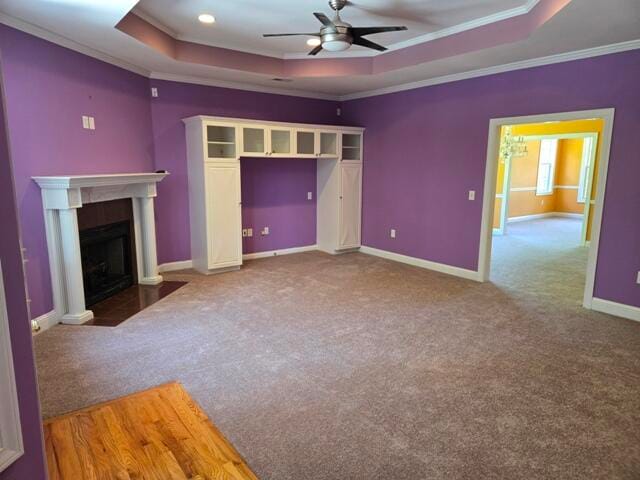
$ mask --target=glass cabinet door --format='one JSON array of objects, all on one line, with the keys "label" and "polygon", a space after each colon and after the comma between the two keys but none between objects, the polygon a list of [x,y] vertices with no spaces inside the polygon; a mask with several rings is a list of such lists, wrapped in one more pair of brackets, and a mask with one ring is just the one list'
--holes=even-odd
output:
[{"label": "glass cabinet door", "polygon": [[342,135],[342,160],[348,160],[357,161],[361,160],[361,134],[348,134],[346,133]]},{"label": "glass cabinet door", "polygon": [[321,157],[337,157],[337,153],[338,135],[336,132],[320,132],[320,140],[319,153]]},{"label": "glass cabinet door", "polygon": [[270,131],[271,145],[271,154],[278,155],[282,156],[291,155],[292,151],[292,145],[291,130],[285,129],[273,129],[273,127]]},{"label": "glass cabinet door", "polygon": [[267,154],[265,128],[244,127],[242,128],[243,138],[243,155],[248,156],[263,156]]},{"label": "glass cabinet door", "polygon": [[309,156],[310,157],[316,156],[315,143],[315,132],[311,131],[297,130],[296,133],[296,151],[297,155]]},{"label": "glass cabinet door", "polygon": [[207,155],[208,158],[222,158],[227,159],[236,157],[236,137],[235,128],[230,126],[214,125],[207,125],[206,129]]}]

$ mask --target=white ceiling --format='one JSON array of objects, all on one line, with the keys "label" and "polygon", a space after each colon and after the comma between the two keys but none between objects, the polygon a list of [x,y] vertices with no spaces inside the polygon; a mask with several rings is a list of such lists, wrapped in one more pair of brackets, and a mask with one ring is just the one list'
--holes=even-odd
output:
[{"label": "white ceiling", "polygon": [[[299,54],[306,55],[309,49],[305,42],[308,37],[263,38],[262,33],[299,33],[318,32],[322,24],[311,14],[322,11],[332,19],[333,13],[326,0],[238,0],[213,2],[209,0],[141,0],[134,11],[179,39],[210,45],[266,55],[291,58]],[[403,42],[431,33],[472,21],[504,13],[527,4],[529,0],[352,0],[341,12],[341,19],[357,27],[367,26],[404,25],[408,27],[407,31],[378,34],[369,38],[392,49],[402,46]],[[215,15],[216,23],[211,26],[198,23],[197,18],[202,12]],[[353,47],[347,55],[378,53],[361,47]]]},{"label": "white ceiling", "polygon": [[[392,88],[411,82],[429,82],[439,78],[482,69],[493,69],[501,65],[625,42],[632,42],[628,48],[640,48],[640,0],[574,0],[526,40],[456,56],[378,75],[332,78],[301,78],[285,84],[275,82],[272,78],[250,73],[179,62],[157,52],[114,28],[119,19],[136,4],[136,0],[0,0],[0,21],[78,50],[157,78],[165,78],[234,87],[331,98],[337,98]],[[254,4],[308,4],[310,8],[296,9],[296,18],[306,18],[305,12],[320,10],[328,12],[329,7],[316,8],[316,0],[254,0]],[[255,12],[236,7],[242,0],[207,2],[212,5],[234,5],[237,12],[232,21],[243,30],[243,22],[256,16]],[[430,12],[441,11],[451,4],[466,3],[461,0],[416,0],[405,4],[430,5]],[[361,22],[368,25],[397,23],[391,19],[371,15]],[[201,0],[143,0],[144,4],[166,3],[187,4]],[[361,4],[372,5],[403,3],[390,0],[358,0]],[[211,10],[218,20],[214,28],[221,28],[225,22],[217,6]],[[290,30],[286,19],[272,28],[277,32]],[[359,24],[351,14],[348,6],[344,17],[355,24]],[[403,16],[415,14],[414,10],[404,11]],[[314,26],[315,19],[309,14],[309,23]],[[380,42],[384,34],[371,37]]]}]

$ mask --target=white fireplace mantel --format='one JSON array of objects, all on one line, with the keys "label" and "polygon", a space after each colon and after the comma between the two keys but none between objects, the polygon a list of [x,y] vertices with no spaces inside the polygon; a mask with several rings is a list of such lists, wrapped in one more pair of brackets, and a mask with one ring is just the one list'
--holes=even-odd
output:
[{"label": "white fireplace mantel", "polygon": [[64,323],[81,324],[93,318],[93,312],[87,310],[85,305],[77,210],[84,204],[127,198],[132,198],[138,283],[152,285],[162,282],[162,278],[158,273],[153,199],[157,194],[155,185],[169,173],[132,173],[124,174],[54,176],[37,176],[32,179],[41,187],[53,294],[54,310],[57,318]]}]

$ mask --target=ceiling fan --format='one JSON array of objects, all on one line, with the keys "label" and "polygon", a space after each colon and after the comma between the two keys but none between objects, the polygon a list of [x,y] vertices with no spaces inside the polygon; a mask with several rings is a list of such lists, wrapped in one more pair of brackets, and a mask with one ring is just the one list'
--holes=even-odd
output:
[{"label": "ceiling fan", "polygon": [[323,49],[334,52],[346,50],[352,45],[357,45],[384,52],[387,48],[364,38],[364,36],[377,33],[407,30],[407,26],[365,27],[353,27],[348,23],[341,20],[340,16],[340,12],[347,4],[349,0],[330,0],[329,5],[335,12],[334,20],[330,20],[325,14],[316,12],[313,14],[323,25],[318,33],[296,33],[264,34],[264,37],[295,36],[300,35],[320,37],[321,43],[308,53],[311,55],[317,55]]}]

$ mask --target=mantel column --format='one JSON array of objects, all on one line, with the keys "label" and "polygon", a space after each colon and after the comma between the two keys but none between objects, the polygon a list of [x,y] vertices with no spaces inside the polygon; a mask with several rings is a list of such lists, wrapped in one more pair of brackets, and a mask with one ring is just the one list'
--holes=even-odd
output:
[{"label": "mantel column", "polygon": [[138,197],[140,217],[140,228],[142,239],[143,269],[143,278],[139,278],[138,283],[148,285],[155,285],[160,283],[164,280],[158,271],[155,222],[154,207],[155,185],[149,189],[149,195]]},{"label": "mantel column", "polygon": [[84,292],[81,253],[79,241],[79,232],[76,208],[59,209],[58,211],[60,226],[60,234],[62,257],[62,266],[64,270],[66,310],[62,317],[62,321],[66,323],[81,324],[93,318],[93,313],[86,309]]}]

